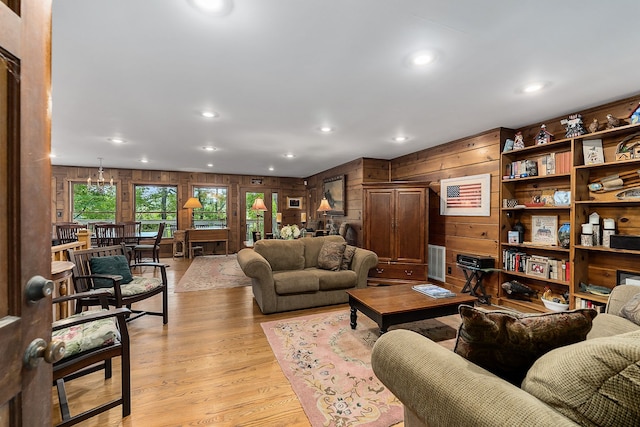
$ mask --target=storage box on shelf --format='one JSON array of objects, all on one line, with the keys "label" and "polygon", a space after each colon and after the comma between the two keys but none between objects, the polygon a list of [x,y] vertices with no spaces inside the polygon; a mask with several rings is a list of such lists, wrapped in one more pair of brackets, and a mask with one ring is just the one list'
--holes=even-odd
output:
[{"label": "storage box on shelf", "polygon": [[[603,245],[591,246],[580,244],[580,225],[588,223],[590,215],[595,212],[603,219],[614,219],[616,226],[616,234],[627,236],[640,236],[640,191],[627,191],[640,186],[640,154],[629,151],[629,160],[617,160],[621,142],[640,131],[640,125],[630,125],[582,136],[575,139],[575,150],[578,155],[572,185],[575,202],[572,221],[575,225],[572,229],[574,244],[572,248],[573,269],[572,294],[574,307],[586,305],[601,305],[607,303],[607,296],[585,292],[580,289],[580,283],[611,288],[617,285],[617,270],[628,271],[640,271],[640,250],[610,248]],[[585,141],[601,140],[604,163],[585,164],[582,147]]]},{"label": "storage box on shelf", "polygon": [[[569,248],[561,247],[553,236],[557,236],[558,228],[561,224],[570,222],[572,217],[570,200],[566,200],[571,189],[571,172],[574,161],[572,139],[564,139],[543,144],[531,146],[501,153],[502,174],[500,197],[503,202],[500,218],[501,272],[501,283],[516,280],[537,291],[538,295],[528,301],[511,298],[500,287],[498,304],[512,307],[519,310],[542,312],[547,311],[540,298],[546,287],[561,295],[569,291],[570,275]],[[539,234],[533,235],[535,217],[546,217],[553,220],[554,228],[545,230],[551,237],[551,241],[541,242],[536,241]],[[513,230],[517,222],[524,226],[524,237],[522,242],[515,242],[509,239],[509,231]],[[535,271],[527,266],[531,259],[538,261],[543,267]],[[518,200],[516,205],[508,200]],[[565,197],[558,197],[561,193]]]}]

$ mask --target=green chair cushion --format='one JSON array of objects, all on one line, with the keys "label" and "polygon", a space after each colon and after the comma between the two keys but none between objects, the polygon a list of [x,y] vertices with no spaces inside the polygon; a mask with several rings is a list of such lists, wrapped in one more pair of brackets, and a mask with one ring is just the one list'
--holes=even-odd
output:
[{"label": "green chair cushion", "polygon": [[[92,275],[93,274],[118,275],[122,277],[120,284],[125,284],[130,283],[133,279],[127,258],[123,255],[110,256],[92,257],[89,262]],[[107,288],[112,286],[112,282],[106,279],[94,279],[94,284],[96,288]]]},{"label": "green chair cushion", "polygon": [[[125,285],[121,285],[121,292],[123,297],[132,296],[141,294],[149,292],[162,286],[162,282],[159,278],[143,277],[136,277],[138,276],[132,278],[132,281]],[[115,289],[111,288],[107,291],[112,294],[114,294],[114,290]]]}]

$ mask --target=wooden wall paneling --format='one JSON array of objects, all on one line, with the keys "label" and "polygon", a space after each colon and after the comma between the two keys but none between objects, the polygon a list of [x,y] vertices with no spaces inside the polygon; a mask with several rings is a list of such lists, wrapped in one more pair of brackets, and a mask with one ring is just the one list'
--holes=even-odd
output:
[{"label": "wooden wall paneling", "polygon": [[377,159],[367,158],[362,158],[363,171],[362,176],[363,182],[389,182],[391,179],[391,171],[390,173],[391,162],[388,160]]}]

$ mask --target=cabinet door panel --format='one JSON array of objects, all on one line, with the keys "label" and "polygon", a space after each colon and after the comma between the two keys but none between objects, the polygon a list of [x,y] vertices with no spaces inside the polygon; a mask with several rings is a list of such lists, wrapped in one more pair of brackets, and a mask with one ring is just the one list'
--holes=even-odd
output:
[{"label": "cabinet door panel", "polygon": [[424,262],[425,256],[425,225],[426,221],[425,210],[425,193],[424,189],[404,189],[397,190],[396,197],[395,218],[394,222],[396,231],[396,240],[395,245],[398,262],[411,262],[420,263]]},{"label": "cabinet door panel", "polygon": [[371,250],[378,255],[380,262],[389,261],[394,259],[393,246],[392,220],[394,207],[393,194],[393,190],[372,190],[367,193],[366,205],[366,210],[368,218],[366,222],[365,239],[365,244],[366,248]]}]

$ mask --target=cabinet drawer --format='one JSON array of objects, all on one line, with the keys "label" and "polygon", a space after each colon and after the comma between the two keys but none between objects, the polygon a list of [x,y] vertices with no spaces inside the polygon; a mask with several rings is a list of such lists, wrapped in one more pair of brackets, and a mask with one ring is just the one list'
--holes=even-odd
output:
[{"label": "cabinet drawer", "polygon": [[389,263],[381,263],[369,271],[369,277],[380,278],[406,279],[423,281],[427,279],[427,264]]}]

